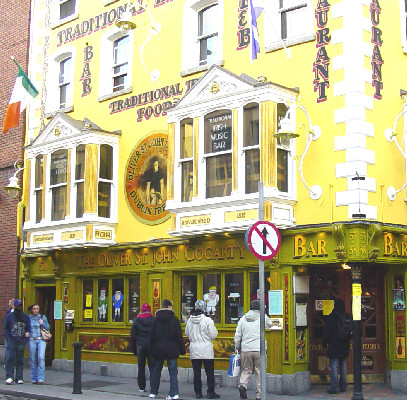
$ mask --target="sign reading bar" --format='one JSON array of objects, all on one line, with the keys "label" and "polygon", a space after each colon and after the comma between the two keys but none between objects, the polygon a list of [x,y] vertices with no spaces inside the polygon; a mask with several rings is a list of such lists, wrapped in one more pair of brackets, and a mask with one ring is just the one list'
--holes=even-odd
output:
[{"label": "sign reading bar", "polygon": [[111,240],[112,238],[112,231],[110,230],[101,230],[95,229],[95,239],[100,239]]}]

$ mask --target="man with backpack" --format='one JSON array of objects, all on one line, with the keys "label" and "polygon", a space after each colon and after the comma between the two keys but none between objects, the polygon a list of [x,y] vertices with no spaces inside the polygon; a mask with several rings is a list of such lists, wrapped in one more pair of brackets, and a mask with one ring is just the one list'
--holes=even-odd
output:
[{"label": "man with backpack", "polygon": [[[330,373],[330,389],[326,392],[333,394],[346,391],[346,358],[348,357],[350,348],[350,340],[353,335],[353,322],[351,316],[345,313],[345,306],[343,301],[339,298],[335,298],[334,303],[334,307],[327,319],[323,334],[322,346],[324,347],[328,346],[327,355],[329,359]],[[338,382],[338,366],[340,373],[339,384]]]}]

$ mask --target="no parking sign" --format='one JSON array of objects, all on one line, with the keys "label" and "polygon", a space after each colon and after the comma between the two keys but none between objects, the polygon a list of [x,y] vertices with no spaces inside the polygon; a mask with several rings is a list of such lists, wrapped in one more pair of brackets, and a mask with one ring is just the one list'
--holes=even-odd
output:
[{"label": "no parking sign", "polygon": [[278,230],[275,225],[270,222],[266,221],[259,221],[254,224],[246,231],[245,242],[248,248],[255,256],[261,260],[268,260],[273,258],[278,252],[280,248],[281,244],[281,237]]}]

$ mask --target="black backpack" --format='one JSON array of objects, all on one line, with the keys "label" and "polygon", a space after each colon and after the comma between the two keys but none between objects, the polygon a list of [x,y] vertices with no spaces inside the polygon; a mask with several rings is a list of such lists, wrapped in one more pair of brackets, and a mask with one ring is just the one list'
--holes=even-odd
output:
[{"label": "black backpack", "polygon": [[337,326],[337,335],[340,340],[347,340],[351,339],[354,333],[353,329],[354,329],[352,317],[348,314],[346,313],[342,315],[339,315]]}]

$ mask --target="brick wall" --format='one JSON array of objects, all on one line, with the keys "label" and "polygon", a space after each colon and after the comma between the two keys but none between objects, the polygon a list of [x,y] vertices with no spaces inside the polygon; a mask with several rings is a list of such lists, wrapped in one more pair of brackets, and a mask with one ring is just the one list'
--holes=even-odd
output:
[{"label": "brick wall", "polygon": [[[8,299],[16,297],[18,293],[18,282],[19,260],[18,256],[19,242],[16,236],[16,215],[19,198],[11,200],[3,188],[9,183],[8,178],[14,174],[14,161],[23,159],[23,150],[25,127],[25,111],[20,120],[20,127],[9,130],[6,135],[0,132],[0,342],[3,343],[3,317],[7,308]],[[0,45],[2,57],[0,59],[0,124],[2,128],[6,110],[18,71],[10,56],[13,55],[25,72],[27,72],[30,14],[30,0],[16,0],[12,1],[0,1],[0,13],[2,17],[0,21]]]}]

